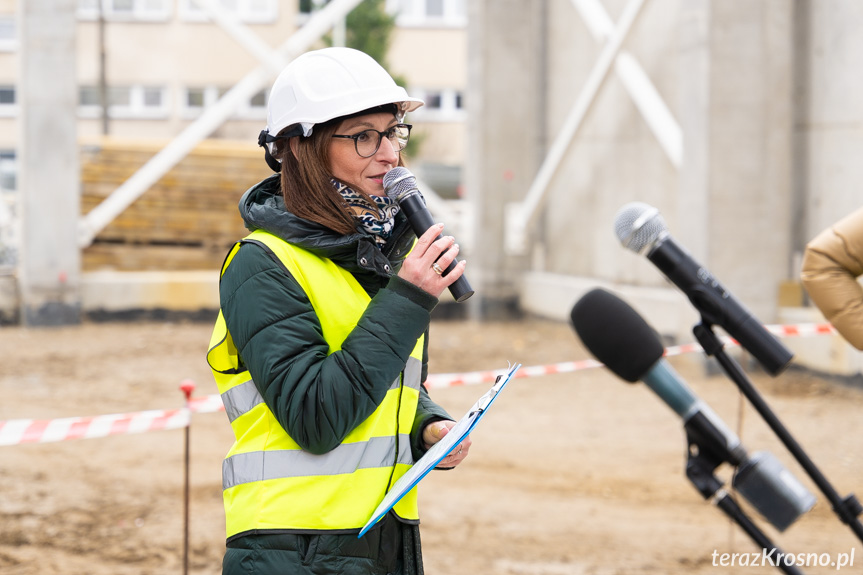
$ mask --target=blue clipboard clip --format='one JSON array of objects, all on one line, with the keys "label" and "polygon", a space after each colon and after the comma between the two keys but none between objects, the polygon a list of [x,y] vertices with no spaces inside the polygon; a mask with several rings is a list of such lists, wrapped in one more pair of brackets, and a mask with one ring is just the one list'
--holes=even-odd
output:
[{"label": "blue clipboard clip", "polygon": [[359,534],[359,539],[372,527],[406,494],[430,471],[435,467],[474,429],[481,418],[488,410],[503,388],[512,378],[522,364],[517,364],[510,367],[507,373],[498,375],[493,386],[475,402],[471,408],[441,440],[435,444],[402,476],[394,483]]}]

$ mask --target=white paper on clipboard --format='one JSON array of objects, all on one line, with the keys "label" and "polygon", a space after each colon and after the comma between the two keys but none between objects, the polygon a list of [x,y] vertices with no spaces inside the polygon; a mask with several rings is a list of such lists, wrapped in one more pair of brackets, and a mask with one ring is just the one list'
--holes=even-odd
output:
[{"label": "white paper on clipboard", "polygon": [[517,363],[506,373],[498,376],[492,388],[487,391],[440,441],[432,446],[406,473],[395,482],[390,490],[375,510],[370,519],[360,532],[358,538],[362,536],[430,471],[443,459],[472,431],[499,393],[522,365]]}]

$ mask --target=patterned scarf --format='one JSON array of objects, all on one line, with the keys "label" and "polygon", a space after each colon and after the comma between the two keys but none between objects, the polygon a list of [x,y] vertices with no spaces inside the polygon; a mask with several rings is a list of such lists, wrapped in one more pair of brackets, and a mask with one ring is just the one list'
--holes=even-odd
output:
[{"label": "patterned scarf", "polygon": [[374,206],[359,194],[341,182],[333,179],[332,184],[347,203],[349,207],[363,209],[362,213],[354,213],[355,218],[363,229],[374,237],[377,246],[381,248],[393,231],[395,215],[399,212],[399,206],[395,201],[385,196],[370,195],[375,202]]}]

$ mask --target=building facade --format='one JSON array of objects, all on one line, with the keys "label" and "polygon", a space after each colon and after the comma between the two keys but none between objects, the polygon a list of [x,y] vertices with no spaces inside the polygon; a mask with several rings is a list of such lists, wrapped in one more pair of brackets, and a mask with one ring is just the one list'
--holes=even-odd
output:
[{"label": "building facade", "polygon": [[[260,62],[208,16],[194,0],[77,0],[76,61],[78,84],[78,135],[84,140],[106,134],[112,137],[167,141],[176,136]],[[414,160],[419,171],[425,166],[430,180],[441,182],[445,193],[456,193],[452,174],[460,171],[464,153],[464,89],[466,81],[466,0],[388,0],[385,8],[397,17],[389,55],[390,72],[406,80],[409,93],[427,100],[426,106],[412,115],[418,143]],[[15,0],[0,0],[0,186],[14,190],[19,92],[17,88],[19,39]],[[327,2],[303,0],[220,0],[221,9],[274,50],[301,27]],[[266,121],[267,89],[262,90],[238,106],[231,117],[211,134],[212,138],[248,141],[253,147]]]}]

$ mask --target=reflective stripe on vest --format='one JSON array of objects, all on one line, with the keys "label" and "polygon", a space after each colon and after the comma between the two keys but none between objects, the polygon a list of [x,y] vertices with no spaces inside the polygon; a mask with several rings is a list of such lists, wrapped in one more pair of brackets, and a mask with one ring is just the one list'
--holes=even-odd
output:
[{"label": "reflective stripe on vest", "polygon": [[[232,422],[264,401],[251,378],[245,381],[225,391],[221,396],[228,418]],[[404,371],[404,384],[408,387],[418,390],[421,376],[421,365],[412,358],[409,358]],[[390,390],[397,390],[400,385],[400,377],[392,382]]]},{"label": "reflective stripe on vest", "polygon": [[[239,366],[239,356],[220,312],[215,325],[207,358],[212,369],[236,439],[223,464],[223,489],[228,537],[252,530],[269,529],[296,530],[354,530],[362,527],[391,486],[413,464],[409,436],[418,403],[421,375],[423,339],[419,339],[403,371],[391,384],[383,401],[371,415],[347,435],[340,445],[326,454],[316,455],[304,451],[283,429],[265,403],[247,370]],[[368,305],[370,298],[350,273],[328,260],[291,245],[265,232],[255,231],[233,247],[222,268],[223,274],[243,242],[257,242],[274,253],[304,290],[314,308],[331,353],[337,351]],[[392,509],[401,517],[413,521],[418,519],[415,488]]]},{"label": "reflective stripe on vest", "polygon": [[[362,469],[391,466],[392,453],[396,450],[396,439],[392,437],[375,437],[364,443],[341,444],[331,451],[332,457],[316,456],[304,451],[293,450],[263,451],[237,454],[223,461],[223,480],[225,489],[245,483],[290,477],[298,477],[347,474]],[[409,465],[413,463],[410,449],[409,436],[399,436],[399,462]]]}]

